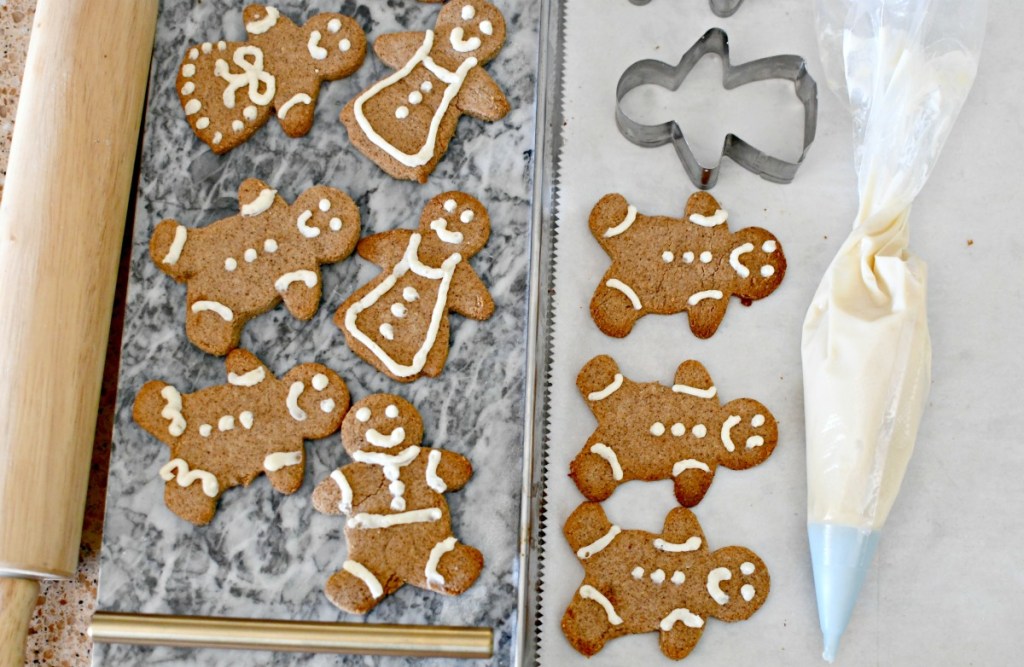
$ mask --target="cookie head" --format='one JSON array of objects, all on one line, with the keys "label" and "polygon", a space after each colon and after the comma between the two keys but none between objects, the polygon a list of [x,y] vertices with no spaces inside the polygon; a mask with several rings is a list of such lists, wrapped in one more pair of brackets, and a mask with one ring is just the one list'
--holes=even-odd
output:
[{"label": "cookie head", "polygon": [[366,51],[366,40],[364,32],[356,21],[350,17],[334,13],[325,13],[313,17],[303,27],[306,50],[318,69],[326,79],[339,78],[352,73],[363,61]]},{"label": "cookie head", "polygon": [[436,26],[435,50],[441,50],[457,61],[462,61],[470,57],[476,58],[480,64],[486,63],[496,55],[504,42],[506,29],[504,18],[499,10],[493,5],[482,0],[452,0],[446,4],[439,14]]},{"label": "cookie head", "polygon": [[777,444],[778,436],[778,425],[773,415],[760,402],[746,398],[732,400],[722,408],[723,419],[721,431],[722,448],[719,452],[719,463],[733,470],[742,470],[758,465],[769,457]]},{"label": "cookie head", "polygon": [[713,614],[717,618],[728,621],[735,621],[747,619],[762,606],[769,592],[770,586],[770,577],[766,566],[758,556],[748,549],[740,547],[727,547],[716,551],[712,555],[712,568],[707,575],[706,590],[718,607]]},{"label": "cookie head", "polygon": [[285,399],[289,415],[299,424],[305,438],[325,437],[336,430],[341,423],[350,401],[350,396],[344,381],[335,372],[320,364],[308,363],[295,367],[282,378],[289,390]]},{"label": "cookie head", "polygon": [[423,236],[422,248],[438,248],[444,257],[458,252],[464,258],[474,255],[483,247],[489,237],[490,229],[489,216],[486,209],[480,201],[465,193],[453,191],[441,194],[430,200],[425,207],[420,222],[420,231]]},{"label": "cookie head", "polygon": [[766,230],[760,228],[752,227],[740,230],[734,236],[734,241],[730,254],[729,261],[738,278],[735,293],[742,298],[758,299],[769,295],[780,285],[785,274],[787,263],[780,244],[775,236]]},{"label": "cookie head", "polygon": [[408,447],[421,444],[423,436],[423,427],[421,415],[412,404],[398,396],[389,394],[374,394],[354,404],[346,416],[342,426],[342,438],[344,447],[349,454],[359,451],[380,452],[394,454]]}]

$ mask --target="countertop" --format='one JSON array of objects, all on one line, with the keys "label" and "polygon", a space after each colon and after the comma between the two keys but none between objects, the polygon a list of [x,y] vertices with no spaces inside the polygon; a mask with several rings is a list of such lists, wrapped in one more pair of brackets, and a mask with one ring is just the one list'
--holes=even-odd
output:
[{"label": "countertop", "polygon": [[[113,413],[112,408],[116,384],[124,288],[122,271],[107,357],[99,415],[97,425],[78,569],[73,580],[43,582],[31,624],[26,652],[26,665],[45,665],[49,667],[76,667],[90,664],[92,645],[87,635],[88,622],[96,605],[97,577]],[[3,189],[18,97],[35,7],[35,0],[0,0],[0,196]]]}]

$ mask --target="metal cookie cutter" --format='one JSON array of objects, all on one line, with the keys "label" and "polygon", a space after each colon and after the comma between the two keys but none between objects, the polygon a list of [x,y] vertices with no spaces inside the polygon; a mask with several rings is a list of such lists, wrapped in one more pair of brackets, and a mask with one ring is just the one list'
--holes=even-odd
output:
[{"label": "metal cookie cutter", "polygon": [[[616,94],[616,121],[621,132],[630,141],[643,147],[656,147],[671,142],[692,182],[700,189],[709,189],[716,184],[722,157],[727,156],[744,168],[772,182],[787,183],[792,181],[815,136],[817,115],[817,85],[807,71],[805,59],[795,55],[781,55],[769,57],[734,66],[729,61],[728,36],[722,29],[714,28],[707,31],[683,56],[676,66],[654,60],[642,60],[628,67],[619,79]],[[633,88],[648,84],[662,86],[675,92],[700,59],[708,54],[717,54],[722,60],[724,88],[728,90],[753,82],[768,79],[785,79],[793,82],[796,95],[805,108],[803,149],[797,162],[790,162],[768,155],[732,133],[726,135],[721,156],[715,166],[705,167],[699,163],[678,124],[674,120],[658,125],[643,125],[629,118],[622,109],[621,101]]]},{"label": "metal cookie cutter", "polygon": [[[712,10],[717,16],[724,18],[728,17],[735,13],[744,0],[708,0]],[[633,5],[647,5],[651,0],[629,0]]]}]

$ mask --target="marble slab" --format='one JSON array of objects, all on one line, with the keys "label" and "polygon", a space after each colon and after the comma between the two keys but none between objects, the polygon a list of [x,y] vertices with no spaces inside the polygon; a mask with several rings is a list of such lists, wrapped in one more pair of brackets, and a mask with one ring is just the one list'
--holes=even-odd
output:
[{"label": "marble slab", "polygon": [[[464,117],[449,151],[427,185],[394,181],[351,146],[337,115],[347,100],[389,71],[371,53],[356,75],[323,86],[313,129],[304,139],[289,139],[272,120],[249,141],[224,156],[214,155],[188,128],[174,90],[175,72],[186,44],[207,40],[244,38],[240,3],[219,0],[197,3],[167,0],[161,6],[150,84],[134,234],[100,575],[99,608],[105,611],[352,621],[360,620],[335,609],[321,593],[325,580],[342,565],[346,551],[341,519],[317,514],[309,501],[312,487],[346,459],[337,436],[308,444],[305,484],[291,497],[274,492],[264,477],[224,495],[213,523],[197,529],[166,509],[158,470],[168,459],[166,448],[131,421],[134,394],[148,379],[162,379],[187,392],[224,381],[223,360],[202,353],[185,338],[185,292],[149,260],[147,245],[153,228],[163,218],[176,218],[188,226],[203,225],[236,212],[236,186],[246,177],[261,177],[290,201],[315,183],[346,190],[360,206],[364,234],[415,226],[424,202],[441,191],[458,188],[479,197],[491,212],[492,232],[488,245],[470,262],[490,288],[497,307],[491,320],[480,323],[453,316],[449,362],[442,376],[405,386],[391,381],[353,355],[330,319],[339,305],[357,287],[377,275],[378,268],[356,257],[323,269],[324,299],[311,322],[297,322],[281,306],[249,323],[241,341],[279,375],[301,361],[320,361],[342,374],[355,401],[373,392],[394,392],[410,400],[423,414],[427,442],[467,455],[475,467],[474,477],[462,491],[448,495],[456,535],[483,551],[487,563],[479,581],[463,596],[454,599],[406,586],[367,615],[366,622],[487,625],[495,629],[495,665],[511,664],[515,618],[524,400],[526,303],[534,118],[534,93],[540,0],[499,1],[509,27],[505,48],[487,68],[511,101],[512,111],[503,121],[489,124]],[[369,658],[111,646],[96,646],[93,664],[284,665],[365,664]],[[276,6],[298,22],[320,11],[340,11],[357,19],[371,40],[387,32],[431,28],[439,6],[406,0],[370,3],[285,0]],[[374,664],[405,664],[407,659],[373,659]]]}]

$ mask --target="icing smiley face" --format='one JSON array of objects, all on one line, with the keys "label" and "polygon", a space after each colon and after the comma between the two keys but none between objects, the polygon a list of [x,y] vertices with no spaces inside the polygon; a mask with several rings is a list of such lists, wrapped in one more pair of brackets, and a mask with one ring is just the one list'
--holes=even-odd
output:
[{"label": "icing smiley face", "polygon": [[439,15],[436,28],[437,34],[443,38],[443,42],[440,46],[454,59],[473,57],[481,61],[490,60],[497,52],[504,41],[506,29],[504,19],[500,12],[492,4],[479,0],[456,0],[446,4]]},{"label": "icing smiley face", "polygon": [[342,427],[342,437],[346,450],[351,454],[358,451],[386,452],[392,455],[409,447],[420,445],[423,438],[423,428],[422,419],[417,410],[407,401],[395,395],[387,394],[378,394],[366,398],[355,404],[345,417]]},{"label": "icing smiley face", "polygon": [[464,257],[476,254],[485,244],[490,234],[490,222],[488,212],[479,200],[462,192],[453,191],[440,194],[430,200],[425,207],[420,222],[420,227],[423,238],[423,247],[436,247],[439,253],[449,254],[458,253]]}]

